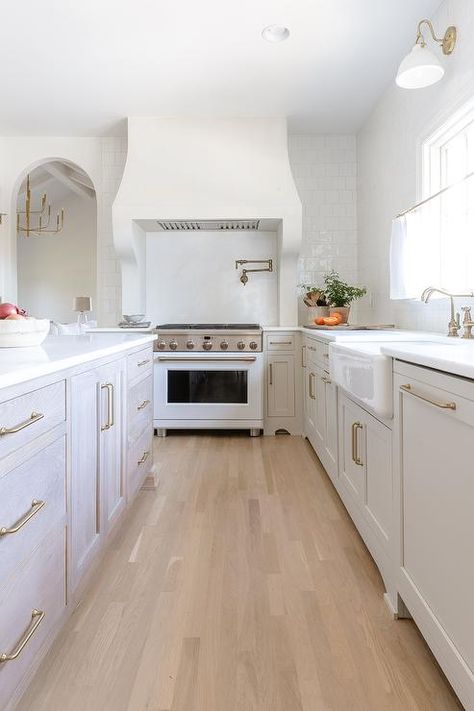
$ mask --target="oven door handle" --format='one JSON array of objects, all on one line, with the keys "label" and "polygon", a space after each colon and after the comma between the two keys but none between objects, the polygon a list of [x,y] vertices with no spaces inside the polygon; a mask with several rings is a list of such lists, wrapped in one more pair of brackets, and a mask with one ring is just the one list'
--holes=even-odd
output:
[{"label": "oven door handle", "polygon": [[182,362],[193,363],[200,363],[219,362],[223,363],[242,362],[256,362],[256,356],[238,357],[204,357],[200,358],[186,357],[158,357],[157,362],[169,362],[178,363]]}]

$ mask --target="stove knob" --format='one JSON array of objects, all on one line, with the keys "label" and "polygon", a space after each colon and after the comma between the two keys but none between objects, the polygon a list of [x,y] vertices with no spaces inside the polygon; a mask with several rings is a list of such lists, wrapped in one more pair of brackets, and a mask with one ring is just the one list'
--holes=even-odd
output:
[{"label": "stove knob", "polygon": [[203,344],[203,349],[207,351],[211,350],[212,346],[212,342],[208,341],[204,341]]},{"label": "stove knob", "polygon": [[258,346],[257,342],[253,341],[251,341],[249,345],[250,349],[255,350],[259,347]]},{"label": "stove knob", "polygon": [[157,342],[157,347],[159,350],[164,350],[166,347],[166,342],[162,340]]},{"label": "stove knob", "polygon": [[188,340],[186,343],[186,348],[190,350],[194,349],[195,345],[193,341],[192,340]]},{"label": "stove knob", "polygon": [[169,346],[171,350],[176,350],[178,348],[178,344],[176,340],[172,340],[171,342],[170,340]]},{"label": "stove knob", "polygon": [[245,348],[245,343],[243,341],[239,341],[237,344],[237,348],[240,350],[244,350]]},{"label": "stove knob", "polygon": [[220,348],[223,350],[227,350],[228,348],[228,343],[226,341],[222,341],[220,344]]}]

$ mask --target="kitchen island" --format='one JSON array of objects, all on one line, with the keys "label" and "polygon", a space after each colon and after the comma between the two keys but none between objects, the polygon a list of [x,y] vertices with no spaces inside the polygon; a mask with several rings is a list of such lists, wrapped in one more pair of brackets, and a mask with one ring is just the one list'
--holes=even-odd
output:
[{"label": "kitchen island", "polygon": [[64,622],[79,602],[115,530],[146,478],[153,484],[153,361],[152,344],[155,336],[147,334],[88,334],[80,336],[48,337],[41,347],[0,350],[0,626],[2,633],[0,656],[0,708],[7,710],[14,707]]}]

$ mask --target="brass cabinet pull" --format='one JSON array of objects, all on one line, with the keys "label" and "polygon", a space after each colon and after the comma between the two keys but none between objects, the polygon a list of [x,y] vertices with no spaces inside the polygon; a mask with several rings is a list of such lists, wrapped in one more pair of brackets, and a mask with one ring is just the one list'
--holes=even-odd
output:
[{"label": "brass cabinet pull", "polygon": [[31,615],[31,621],[22,637],[15,648],[11,652],[0,654],[0,663],[10,661],[15,659],[19,656],[34,634],[45,616],[44,610],[33,609]]},{"label": "brass cabinet pull", "polygon": [[354,422],[352,425],[352,459],[354,463],[360,466],[363,466],[363,463],[359,456],[358,452],[358,448],[357,433],[359,429],[364,429],[360,422]]},{"label": "brass cabinet pull", "polygon": [[313,386],[314,385],[314,381],[316,377],[314,373],[310,371],[309,376],[309,394],[310,398],[314,400],[316,399]]},{"label": "brass cabinet pull", "polygon": [[0,528],[0,537],[18,532],[25,525],[45,506],[46,502],[44,501],[33,499],[30,510],[26,513],[16,522],[10,528],[4,527]]},{"label": "brass cabinet pull", "polygon": [[142,457],[138,460],[137,464],[140,465],[144,463],[148,458],[150,454],[150,451],[147,451],[143,453]]},{"label": "brass cabinet pull", "polygon": [[280,342],[269,341],[270,345],[291,345],[294,343],[291,341],[278,341]]},{"label": "brass cabinet pull", "polygon": [[11,428],[3,427],[0,428],[0,437],[6,435],[16,433],[30,426],[35,423],[44,418],[44,415],[45,414],[33,411],[28,419]]},{"label": "brass cabinet pull", "polygon": [[137,411],[140,411],[144,409],[150,404],[150,400],[146,399],[141,403],[141,404],[137,406]]},{"label": "brass cabinet pull", "polygon": [[433,400],[414,391],[413,390],[410,384],[404,384],[400,385],[400,389],[406,392],[419,399],[435,406],[439,408],[444,409],[456,410],[457,406],[455,402],[440,402]]},{"label": "brass cabinet pull", "polygon": [[273,385],[273,367],[271,362],[269,365],[269,385]]},{"label": "brass cabinet pull", "polygon": [[151,358],[149,358],[142,361],[137,362],[137,367],[141,367],[145,365],[146,365],[151,362],[150,359]]},{"label": "brass cabinet pull", "polygon": [[322,376],[322,381],[327,384],[331,384],[333,382],[326,376]]},{"label": "brass cabinet pull", "polygon": [[101,385],[101,390],[107,390],[107,423],[101,426],[101,432],[110,429],[115,424],[114,419],[114,387],[112,383],[106,383]]},{"label": "brass cabinet pull", "polygon": [[301,364],[304,369],[306,366],[306,345],[303,345],[301,348]]}]

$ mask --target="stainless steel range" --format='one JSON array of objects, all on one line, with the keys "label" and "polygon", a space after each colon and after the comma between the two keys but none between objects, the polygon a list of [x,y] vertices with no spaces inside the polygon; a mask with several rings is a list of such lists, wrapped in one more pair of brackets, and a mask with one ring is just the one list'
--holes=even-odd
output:
[{"label": "stainless steel range", "polygon": [[155,402],[154,425],[159,435],[164,436],[168,429],[209,428],[232,429],[249,429],[252,436],[257,436],[263,428],[263,371],[262,328],[257,324],[163,324],[156,327],[158,338],[154,345],[155,352]]},{"label": "stainless steel range", "polygon": [[192,351],[217,352],[262,352],[262,330],[258,324],[163,324],[156,327],[158,339],[155,343],[155,351],[166,352],[188,352]]}]

